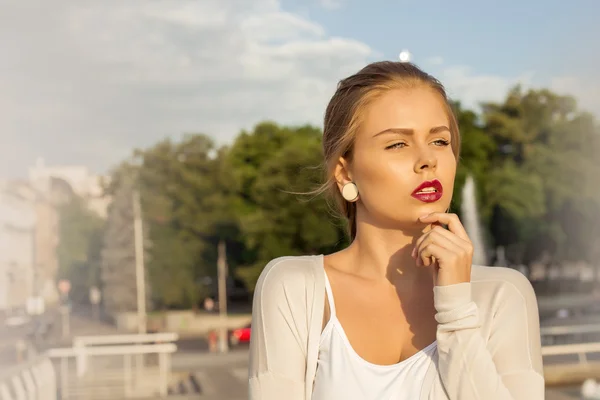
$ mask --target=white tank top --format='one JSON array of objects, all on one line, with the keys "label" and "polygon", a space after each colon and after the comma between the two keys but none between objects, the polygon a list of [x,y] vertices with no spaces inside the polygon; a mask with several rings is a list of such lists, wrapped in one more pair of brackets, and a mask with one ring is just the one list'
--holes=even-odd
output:
[{"label": "white tank top", "polygon": [[424,378],[437,348],[435,341],[425,348],[409,358],[396,364],[388,365],[379,365],[368,362],[358,355],[352,347],[336,315],[334,301],[330,283],[325,272],[326,293],[329,301],[330,311],[330,318],[321,334],[319,348],[318,364],[314,383],[312,400],[410,400],[419,399]]}]

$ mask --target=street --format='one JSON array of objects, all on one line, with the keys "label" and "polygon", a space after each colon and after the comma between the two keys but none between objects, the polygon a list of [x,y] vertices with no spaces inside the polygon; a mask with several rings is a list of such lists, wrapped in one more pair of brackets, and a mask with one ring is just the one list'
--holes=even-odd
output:
[{"label": "street", "polygon": [[203,399],[214,399],[243,400],[248,398],[247,370],[248,366],[248,347],[233,349],[228,353],[223,354],[215,353],[200,353],[178,352],[173,357],[172,362],[174,374],[184,373],[184,377],[179,385],[179,394],[196,394]]}]

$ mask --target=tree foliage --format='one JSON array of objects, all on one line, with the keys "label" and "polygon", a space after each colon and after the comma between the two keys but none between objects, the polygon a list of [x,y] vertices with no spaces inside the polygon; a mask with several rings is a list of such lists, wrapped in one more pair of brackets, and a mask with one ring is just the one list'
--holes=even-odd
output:
[{"label": "tree foliage", "polygon": [[594,155],[599,148],[600,133],[592,115],[577,110],[576,101],[571,97],[557,95],[547,90],[530,90],[525,92],[517,86],[507,96],[503,104],[485,104],[483,113],[484,129],[493,139],[499,150],[492,159],[489,173],[484,183],[486,194],[486,204],[494,209],[495,217],[491,227],[497,243],[512,248],[515,257],[528,264],[545,252],[557,262],[568,260],[592,262],[591,241],[583,222],[597,220],[600,213],[598,194],[592,184],[599,171],[599,164]]},{"label": "tree foliage", "polygon": [[[129,312],[137,310],[137,291],[134,224],[134,197],[136,169],[132,165],[123,164],[115,172],[108,190],[112,198],[112,202],[109,208],[103,236],[103,246],[101,254],[101,278],[104,308],[108,313],[113,314],[120,312]],[[153,286],[146,284],[146,297],[147,307],[151,309],[150,299]],[[145,240],[143,246],[145,253],[145,260],[149,259],[147,251],[150,246],[149,240]],[[148,275],[145,273],[146,283],[148,283]],[[147,234],[143,235],[147,238]]]},{"label": "tree foliage", "polygon": [[101,240],[103,228],[103,221],[101,217],[87,207],[84,200],[74,194],[67,202],[58,206],[59,222],[59,243],[57,249],[57,253],[59,265],[58,279],[68,279],[71,283],[70,299],[78,303],[87,301],[88,291],[91,286],[99,284]]},{"label": "tree foliage", "polygon": [[[130,308],[135,304],[131,191],[135,187],[140,190],[146,233],[148,278],[154,304],[159,307],[187,307],[195,305],[212,290],[203,284],[206,277],[216,279],[217,242],[225,239],[231,276],[244,279],[251,290],[267,261],[279,256],[326,253],[336,250],[347,244],[343,223],[334,216],[324,197],[309,194],[323,182],[321,130],[311,126],[286,127],[267,121],[239,134],[231,144],[219,147],[207,134],[189,134],[178,140],[164,140],[147,149],[135,150],[133,163],[125,163],[115,170],[107,191],[113,199],[105,229],[102,256],[102,277],[110,307]],[[574,98],[557,95],[547,90],[527,90],[515,86],[502,102],[483,104],[481,114],[465,109],[458,102],[453,105],[461,129],[462,147],[452,206],[454,211],[460,212],[463,185],[469,174],[475,178],[480,214],[491,245],[506,247],[511,261],[528,263],[546,254],[557,260],[596,260],[599,254],[600,194],[593,184],[600,171],[596,154],[600,154],[600,132],[592,115],[579,110]],[[76,251],[71,256],[79,260],[86,257]]]}]

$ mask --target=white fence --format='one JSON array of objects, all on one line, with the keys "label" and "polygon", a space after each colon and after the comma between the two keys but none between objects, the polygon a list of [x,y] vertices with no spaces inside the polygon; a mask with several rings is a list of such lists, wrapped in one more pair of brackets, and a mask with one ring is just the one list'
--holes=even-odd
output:
[{"label": "white fence", "polygon": [[[554,345],[554,344],[542,346],[542,356],[577,355],[579,363],[588,363],[588,355],[595,353],[600,353],[600,342],[593,342],[564,344]],[[543,341],[550,342],[554,342],[555,338],[563,336],[573,335],[577,340],[584,334],[600,334],[600,324],[583,324],[581,325],[575,325],[553,326],[541,327],[540,331]]]},{"label": "white fence", "polygon": [[51,361],[46,357],[39,357],[29,362],[4,371],[0,372],[0,400],[57,400],[57,385],[55,372]]},{"label": "white fence", "polygon": [[[166,397],[171,376],[171,355],[177,348],[173,341],[178,339],[177,334],[168,333],[164,334],[97,336],[74,338],[74,347],[51,349],[37,359],[0,373],[0,400],[62,400],[82,398],[91,399],[107,398]],[[106,361],[107,357],[112,361],[109,366],[99,367],[94,362],[101,358]],[[151,354],[157,357],[157,366],[147,364]]]},{"label": "white fence", "polygon": [[584,324],[582,325],[574,325],[552,326],[541,327],[540,332],[542,336],[560,336],[576,334],[593,333],[600,333],[600,324]]}]

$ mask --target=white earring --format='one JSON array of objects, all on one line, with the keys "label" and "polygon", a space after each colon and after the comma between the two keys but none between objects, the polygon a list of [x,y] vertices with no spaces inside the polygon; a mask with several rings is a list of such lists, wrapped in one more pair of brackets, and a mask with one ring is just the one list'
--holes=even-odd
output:
[{"label": "white earring", "polygon": [[349,202],[355,202],[358,198],[359,192],[358,194],[358,189],[355,183],[351,182],[346,182],[348,183],[344,184],[341,191],[343,198]]}]

